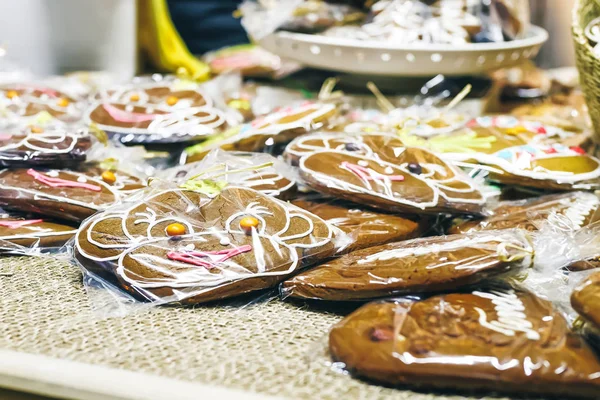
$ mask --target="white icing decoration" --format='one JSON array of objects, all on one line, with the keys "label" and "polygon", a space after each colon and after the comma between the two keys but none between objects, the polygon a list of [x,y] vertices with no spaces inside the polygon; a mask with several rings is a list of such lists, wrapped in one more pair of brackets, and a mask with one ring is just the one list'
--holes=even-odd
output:
[{"label": "white icing decoration", "polygon": [[81,176],[77,178],[77,181],[81,183],[85,183],[87,182],[87,178],[82,176]]},{"label": "white icing decoration", "polygon": [[[366,161],[364,160],[359,160],[358,163],[358,165],[365,167],[368,167],[369,165],[370,164]],[[388,168],[392,169],[389,167],[388,167]]]},{"label": "white icing decoration", "polygon": [[531,340],[540,340],[540,335],[537,331],[533,330],[533,324],[527,319],[527,315],[524,312],[526,307],[514,292],[511,290],[506,292],[496,291],[492,291],[489,293],[474,291],[473,295],[490,300],[494,305],[498,319],[493,321],[488,321],[485,311],[477,307],[473,308],[479,313],[479,322],[482,326],[507,336],[513,337],[518,332],[525,333],[527,338]]},{"label": "white icing decoration", "polygon": [[[390,187],[384,187],[385,195],[373,191],[370,182],[365,182],[365,187],[361,187],[338,180],[328,175],[306,169],[304,162],[305,158],[313,154],[331,149],[332,152],[347,154],[375,162],[387,168],[383,172],[394,171],[395,164],[382,162],[376,152],[363,142],[368,137],[383,137],[389,141],[399,141],[397,137],[391,134],[377,132],[350,136],[346,133],[318,133],[301,136],[290,143],[286,149],[286,153],[300,158],[299,168],[305,173],[315,176],[319,181],[326,182],[342,190],[348,189],[366,193],[411,206],[423,209],[437,206],[439,196],[449,201],[481,205],[485,203],[483,196],[473,198],[453,197],[450,193],[478,193],[475,184],[459,170],[449,163],[445,162],[451,174],[441,165],[433,164],[423,164],[422,167],[429,172],[421,175],[414,175],[408,170],[406,162],[399,166],[401,170],[424,182],[433,190],[435,201],[427,203],[420,203],[396,197]],[[344,143],[353,143],[360,147],[360,151],[344,151]],[[466,184],[468,188],[460,189],[452,188],[450,184],[457,181]],[[394,147],[393,150],[396,158],[406,151],[406,147]],[[446,177],[446,179],[433,179],[434,172]],[[319,141],[320,145],[306,144],[314,141]],[[343,142],[338,145],[331,145],[338,142]]]},{"label": "white icing decoration", "polygon": [[224,246],[229,245],[231,242],[229,238],[227,237],[222,237],[220,240],[220,244]]},{"label": "white icing decoration", "polygon": [[388,167],[385,168],[384,172],[387,174],[392,174],[394,172],[392,168],[388,166]]}]

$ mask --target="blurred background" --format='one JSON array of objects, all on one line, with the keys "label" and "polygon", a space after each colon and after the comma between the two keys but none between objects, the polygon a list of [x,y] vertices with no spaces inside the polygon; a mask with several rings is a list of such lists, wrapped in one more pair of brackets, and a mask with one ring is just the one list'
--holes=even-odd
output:
[{"label": "blurred background", "polygon": [[[20,65],[27,65],[35,75],[47,75],[79,70],[105,70],[123,78],[133,76],[143,64],[138,47],[138,26],[137,7],[149,7],[151,0],[0,0],[0,13],[3,17],[0,26],[0,43],[10,55],[10,60]],[[239,3],[235,0],[166,0],[173,23],[192,53],[200,54],[226,46],[247,42],[247,38],[238,20],[231,16]],[[573,47],[570,34],[571,16],[574,0],[530,0],[532,22],[545,28],[551,33],[549,41],[543,47],[535,63],[544,68],[552,68],[574,65]]]}]

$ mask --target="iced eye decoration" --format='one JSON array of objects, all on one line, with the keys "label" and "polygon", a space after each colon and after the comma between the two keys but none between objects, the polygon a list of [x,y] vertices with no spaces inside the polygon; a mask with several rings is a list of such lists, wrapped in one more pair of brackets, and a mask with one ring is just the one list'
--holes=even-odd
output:
[{"label": "iced eye decoration", "polygon": [[343,148],[344,148],[345,151],[356,152],[360,150],[361,150],[361,148],[358,144],[354,143],[345,143]]},{"label": "iced eye decoration", "polygon": [[409,163],[407,166],[408,171],[414,174],[418,175],[422,174],[423,170],[422,166],[418,163]]}]

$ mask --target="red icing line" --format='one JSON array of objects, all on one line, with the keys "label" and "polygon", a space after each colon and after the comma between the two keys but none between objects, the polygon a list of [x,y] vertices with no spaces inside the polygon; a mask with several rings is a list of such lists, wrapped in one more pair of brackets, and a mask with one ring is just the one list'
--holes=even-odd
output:
[{"label": "red icing line", "polygon": [[[252,246],[248,245],[245,245],[237,248],[206,252],[200,251],[192,251],[183,253],[179,252],[174,252],[172,251],[167,253],[167,257],[171,260],[178,261],[193,265],[200,266],[210,269],[215,267],[220,263],[225,261],[237,255],[248,252],[252,250]],[[210,259],[208,261],[204,258]]]},{"label": "red icing line", "polygon": [[49,186],[54,187],[62,187],[81,188],[90,190],[98,192],[102,191],[102,187],[100,186],[75,181],[71,181],[58,178],[54,178],[50,177],[32,169],[27,170],[27,174],[31,176],[35,179]]},{"label": "red icing line", "polygon": [[405,177],[401,175],[388,175],[380,174],[375,171],[372,171],[378,176],[374,177],[370,175],[367,168],[362,166],[344,161],[341,164],[342,167],[347,169],[358,176],[362,179],[367,180],[380,180],[385,177],[386,177],[392,181],[404,181]]},{"label": "red icing line", "polygon": [[8,221],[4,221],[0,220],[0,226],[6,227],[11,229],[15,229],[19,228],[23,226],[40,223],[44,221],[41,219],[37,219],[35,220],[24,220]]},{"label": "red icing line", "polygon": [[116,107],[109,104],[103,104],[103,107],[114,120],[125,123],[138,123],[150,121],[154,120],[158,116],[155,114],[150,114],[130,112],[124,111]]}]

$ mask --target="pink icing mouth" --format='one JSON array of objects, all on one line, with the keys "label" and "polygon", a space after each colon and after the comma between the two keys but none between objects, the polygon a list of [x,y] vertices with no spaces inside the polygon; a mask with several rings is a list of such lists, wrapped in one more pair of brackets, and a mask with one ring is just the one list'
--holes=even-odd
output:
[{"label": "pink icing mouth", "polygon": [[140,123],[145,122],[152,121],[158,116],[155,114],[150,114],[130,112],[124,111],[116,107],[109,104],[103,104],[103,107],[111,117],[115,120],[119,122],[126,123]]},{"label": "pink icing mouth", "polygon": [[58,97],[58,92],[50,88],[42,87],[38,87],[31,85],[21,85],[17,87],[17,90],[28,90],[37,91],[47,95],[50,97],[54,98]]},{"label": "pink icing mouth", "polygon": [[100,186],[90,184],[81,182],[65,180],[64,179],[56,178],[49,177],[39,172],[32,169],[27,170],[27,174],[31,176],[35,179],[51,187],[58,187],[81,188],[86,189],[98,192],[102,191],[102,187]]},{"label": "pink icing mouth", "polygon": [[387,178],[391,181],[404,181],[405,177],[401,175],[387,175],[381,174],[362,166],[344,161],[341,163],[341,167],[346,169],[353,173],[365,181],[369,181],[382,180],[383,178]]},{"label": "pink icing mouth", "polygon": [[13,136],[12,134],[7,133],[1,134],[0,132],[0,141],[10,140]]},{"label": "pink icing mouth", "polygon": [[237,255],[248,252],[252,250],[252,246],[248,245],[244,245],[236,248],[203,252],[204,251],[176,252],[172,251],[167,253],[167,256],[170,260],[183,262],[189,264],[200,266],[210,269],[217,267],[217,264],[221,263]]},{"label": "pink icing mouth", "polygon": [[35,220],[28,220],[6,221],[0,221],[0,226],[6,227],[10,229],[17,229],[23,226],[36,224],[44,221],[41,219],[37,219]]}]

